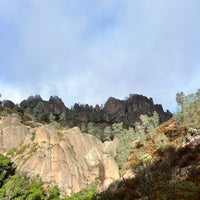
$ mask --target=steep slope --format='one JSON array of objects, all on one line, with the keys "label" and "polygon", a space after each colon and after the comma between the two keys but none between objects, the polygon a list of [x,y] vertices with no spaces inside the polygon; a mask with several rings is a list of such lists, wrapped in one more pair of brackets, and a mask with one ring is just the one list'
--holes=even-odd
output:
[{"label": "steep slope", "polygon": [[[127,170],[122,179],[112,184],[107,190],[93,198],[94,199],[102,200],[106,199],[113,200],[153,199],[186,200],[191,199],[196,200],[200,199],[200,125],[200,89],[197,93],[186,96],[182,96],[181,103],[181,111],[171,119],[158,126],[153,132],[144,131],[144,135],[147,137],[142,141],[139,139],[132,142],[132,152],[129,158],[126,170]],[[143,118],[145,123],[148,121],[147,118]]]},{"label": "steep slope", "polygon": [[104,150],[104,144],[91,135],[81,133],[78,128],[57,130],[55,127],[47,125],[43,125],[29,121],[24,122],[18,114],[10,114],[3,118],[0,123],[0,152],[9,155],[19,171],[24,172],[31,177],[36,177],[46,184],[52,186],[57,185],[63,195],[70,195],[74,192],[76,192],[85,187],[99,177],[101,181],[100,189],[106,188],[110,183],[119,178],[119,170],[113,159],[110,158]]}]

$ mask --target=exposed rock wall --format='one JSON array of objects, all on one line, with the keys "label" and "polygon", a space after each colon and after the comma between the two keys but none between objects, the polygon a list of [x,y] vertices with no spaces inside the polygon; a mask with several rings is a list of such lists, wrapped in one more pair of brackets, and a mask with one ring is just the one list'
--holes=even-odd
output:
[{"label": "exposed rock wall", "polygon": [[[33,115],[40,120],[49,120],[50,114],[53,114],[62,125],[66,125],[70,127],[77,126],[81,127],[82,122],[86,123],[91,122],[98,124],[103,124],[109,125],[113,123],[122,122],[127,126],[134,126],[135,122],[138,121],[141,114],[152,116],[154,111],[155,111],[159,114],[160,122],[163,122],[167,120],[172,116],[169,111],[165,112],[160,104],[154,104],[153,99],[145,97],[146,96],[135,94],[131,94],[126,100],[122,100],[111,97],[108,99],[104,105],[100,107],[97,104],[95,107],[87,105],[83,105],[75,103],[71,109],[67,108],[59,97],[50,97],[49,101],[42,100],[40,96],[30,97],[20,103],[20,108],[21,110]],[[42,112],[38,114],[41,110]]]},{"label": "exposed rock wall", "polygon": [[28,128],[21,123],[21,119],[17,114],[13,114],[8,116],[7,116],[0,125],[0,150],[2,151],[6,151],[12,148],[15,148],[23,144],[23,142],[25,138],[28,133]]},{"label": "exposed rock wall", "polygon": [[[119,170],[114,160],[109,157],[104,150],[104,146],[103,143],[91,135],[80,132],[79,128],[75,128],[62,130],[58,130],[54,127],[47,125],[42,125],[38,127],[32,128],[23,124],[20,118],[16,113],[5,117],[0,125],[0,139],[1,153],[5,153],[13,150],[11,157],[18,170],[26,173],[31,177],[38,177],[45,183],[49,185],[58,185],[58,186],[64,195],[69,195],[80,190],[85,187],[100,176],[101,182],[101,186],[105,188],[113,181],[119,178]],[[99,174],[101,171],[103,165],[104,173]]]},{"label": "exposed rock wall", "polygon": [[164,111],[161,105],[153,103],[153,99],[151,97],[150,99],[142,95],[135,94],[128,96],[130,97],[125,100],[121,100],[111,97],[108,99],[104,106],[105,111],[111,115],[112,115],[113,121],[122,122],[121,118],[127,124],[133,126],[134,123],[139,120],[140,115],[145,114],[151,116],[152,116],[154,111],[158,113],[160,118],[160,122],[163,122],[167,120],[172,116],[169,112],[170,111],[164,112]]}]

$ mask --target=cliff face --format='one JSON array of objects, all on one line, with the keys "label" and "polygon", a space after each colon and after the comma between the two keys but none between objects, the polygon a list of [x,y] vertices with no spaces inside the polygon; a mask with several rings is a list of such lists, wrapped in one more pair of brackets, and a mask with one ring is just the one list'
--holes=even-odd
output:
[{"label": "cliff face", "polygon": [[155,111],[159,114],[160,122],[160,123],[165,121],[169,119],[171,115],[169,111],[165,112],[164,111],[161,105],[153,103],[153,99],[151,97],[150,99],[142,95],[141,95],[134,94],[129,96],[129,98],[125,100],[121,100],[111,97],[108,99],[104,106],[105,111],[112,116],[114,123],[115,121],[120,122],[122,118],[124,122],[129,125],[133,126],[135,122],[139,120],[140,115],[147,115],[152,116],[154,111]]},{"label": "cliff face", "polygon": [[27,173],[31,177],[39,177],[45,184],[53,186],[57,184],[63,195],[69,195],[85,187],[98,177],[101,179],[100,189],[106,188],[110,183],[119,178],[119,171],[117,166],[113,159],[110,158],[105,151],[103,143],[91,135],[80,132],[79,128],[77,128],[58,130],[54,127],[47,125],[41,125],[33,127],[33,125],[30,127],[27,121],[25,125],[18,114],[11,114],[4,118],[0,123],[0,152],[9,155],[19,171]]},{"label": "cliff face", "polygon": [[155,111],[159,114],[160,122],[161,123],[167,120],[172,116],[169,111],[165,112],[161,105],[155,104],[153,103],[153,99],[140,95],[135,94],[129,96],[129,98],[125,100],[121,100],[111,97],[107,100],[103,107],[96,105],[95,107],[87,105],[76,104],[70,109],[66,108],[64,104],[60,98],[56,97],[50,97],[49,101],[42,100],[40,96],[30,97],[20,103],[20,110],[21,110],[36,117],[36,119],[49,122],[53,116],[55,120],[62,124],[64,126],[72,127],[76,126],[81,127],[82,123],[88,124],[90,122],[97,124],[109,125],[113,123],[123,122],[126,127],[133,126],[138,121],[141,114],[152,116],[154,111]]}]

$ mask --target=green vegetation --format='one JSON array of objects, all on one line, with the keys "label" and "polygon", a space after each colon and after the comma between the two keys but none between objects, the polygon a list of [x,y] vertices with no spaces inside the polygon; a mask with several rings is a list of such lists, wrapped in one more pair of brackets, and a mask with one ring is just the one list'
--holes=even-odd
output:
[{"label": "green vegetation", "polygon": [[135,130],[135,134],[143,132],[146,138],[144,144],[133,148],[130,163],[132,167],[135,177],[128,180],[123,180],[118,183],[114,183],[117,189],[113,191],[109,189],[102,193],[95,196],[93,200],[102,200],[109,199],[122,200],[145,199],[152,200],[156,199],[161,200],[186,200],[191,199],[196,200],[200,199],[200,172],[199,168],[200,156],[200,143],[199,139],[200,131],[200,89],[194,94],[186,95],[182,92],[177,95],[178,113],[173,118],[156,128],[157,121],[155,115],[150,118],[146,116],[140,116],[141,123],[136,125]]},{"label": "green vegetation", "polygon": [[[200,198],[200,186],[199,169],[196,168],[195,163],[198,164],[198,159],[197,155],[200,153],[200,149],[189,149],[185,148],[177,150],[172,146],[168,146],[161,150],[157,151],[157,158],[154,162],[152,158],[142,159],[135,165],[133,169],[136,175],[133,179],[124,180],[118,183],[115,183],[117,188],[115,191],[108,190],[100,194],[97,194],[94,198],[94,200],[111,200],[131,200],[135,199],[162,200],[186,200],[190,199],[197,200]],[[175,169],[180,169],[180,167],[186,167],[191,165],[191,169],[190,167],[185,171],[186,175],[180,175],[175,176]]]},{"label": "green vegetation", "polygon": [[36,134],[36,132],[32,132],[32,135],[31,140],[34,141]]},{"label": "green vegetation", "polygon": [[[90,121],[76,121],[76,115],[78,115],[81,105],[74,105],[74,123],[78,124],[83,132],[88,132],[104,142],[118,138],[119,142],[117,149],[117,153],[114,158],[123,173],[124,165],[129,163],[135,175],[132,179],[122,181],[115,183],[115,191],[108,190],[100,194],[97,193],[97,181],[87,187],[79,192],[74,194],[70,197],[65,197],[64,200],[119,200],[147,199],[152,200],[156,199],[161,200],[184,200],[191,199],[195,200],[200,199],[200,172],[199,168],[200,156],[200,144],[199,140],[195,141],[192,147],[185,145],[190,139],[200,134],[200,89],[194,94],[185,95],[182,91],[176,95],[177,105],[177,113],[173,118],[159,126],[159,116],[155,111],[152,116],[140,115],[140,121],[134,124],[134,127],[126,127],[123,122],[113,123],[94,123],[91,115]],[[61,200],[59,191],[57,187],[51,188],[45,188],[40,181],[31,181],[24,175],[18,174],[12,166],[11,160],[0,153],[0,199],[10,199],[19,200],[23,199],[34,200]],[[44,103],[40,101],[34,109],[29,111],[33,113],[39,120],[47,121],[60,128],[60,124],[65,122],[67,116],[63,113],[59,114],[51,113],[48,115],[44,115]],[[21,154],[26,151],[27,146],[23,145],[15,149],[10,149],[6,155]],[[33,145],[28,153],[31,155],[38,150],[37,145]],[[5,109],[0,109],[0,116],[6,115],[10,111]],[[62,138],[64,133],[57,131],[57,135]],[[35,133],[32,133],[31,141],[35,140]],[[83,106],[84,109],[91,110],[88,106]],[[71,151],[74,152],[70,145]],[[113,121],[107,116],[110,121]]]},{"label": "green vegetation", "polygon": [[12,113],[10,110],[4,107],[0,106],[0,116],[2,117],[7,116],[7,115]]},{"label": "green vegetation", "polygon": [[16,154],[23,154],[28,147],[28,145],[21,145],[23,146],[19,146],[16,150]]},{"label": "green vegetation", "polygon": [[13,174],[13,170],[11,162],[11,160],[5,156],[1,154],[0,155],[0,187],[2,187],[2,186],[7,178],[8,178],[8,176]]},{"label": "green vegetation", "polygon": [[16,150],[16,148],[11,148],[13,149],[9,149],[6,154],[7,156],[11,156],[15,154]]},{"label": "green vegetation", "polygon": [[189,127],[193,128],[200,129],[200,89],[198,89],[196,93],[192,94],[186,95],[182,92],[178,93],[177,94],[176,98],[178,106],[178,114],[174,116],[174,120],[179,124],[184,123]]},{"label": "green vegetation", "polygon": [[113,135],[119,139],[119,144],[117,148],[117,154],[115,158],[115,159],[117,163],[120,168],[120,170],[127,161],[129,156],[130,156],[131,150],[131,143],[134,137],[135,132],[133,128],[129,128],[127,131],[127,129],[123,129],[123,123],[112,124]]},{"label": "green vegetation", "polygon": [[63,137],[63,133],[61,131],[57,131],[57,134],[60,138]]},{"label": "green vegetation", "polygon": [[97,193],[97,188],[98,182],[97,180],[95,181],[87,187],[84,189],[76,193],[75,193],[71,196],[64,199],[65,200],[93,200],[94,197]]},{"label": "green vegetation", "polygon": [[[132,148],[132,143],[134,140],[138,140],[138,141],[141,145],[145,145],[145,144],[148,138],[149,139],[153,138],[156,133],[155,134],[155,129],[159,124],[159,118],[158,114],[154,111],[153,116],[141,115],[140,118],[140,122],[135,123],[135,129],[131,127],[127,128],[125,128],[123,122],[117,123],[115,123],[109,126],[102,126],[102,128],[99,128],[99,126],[95,126],[95,124],[91,122],[89,122],[87,127],[86,128],[84,124],[82,124],[82,129],[86,129],[88,133],[93,135],[99,139],[104,142],[104,141],[113,140],[114,138],[118,138],[119,140],[119,144],[117,148],[117,154],[114,158],[121,170],[123,166],[123,165],[127,163],[128,159],[131,154]],[[160,134],[159,137],[156,142],[158,146],[162,145],[162,141],[166,141],[167,139],[165,136]]]},{"label": "green vegetation", "polygon": [[72,196],[63,198],[60,197],[60,193],[58,187],[48,188],[43,186],[43,185],[40,181],[36,180],[31,180],[24,174],[20,174],[16,172],[12,165],[11,160],[7,157],[1,154],[0,155],[0,199],[5,200],[9,199],[16,200],[71,200],[92,200],[97,193],[97,190],[98,180],[94,181],[94,182],[84,189],[78,192],[73,194]]},{"label": "green vegetation", "polygon": [[41,182],[34,180],[31,181],[24,175],[16,173],[14,168],[13,167],[10,159],[5,156],[1,154],[0,155],[0,199],[4,200],[8,199],[19,200],[58,200],[60,195],[59,191],[57,187],[45,189],[42,184]]}]

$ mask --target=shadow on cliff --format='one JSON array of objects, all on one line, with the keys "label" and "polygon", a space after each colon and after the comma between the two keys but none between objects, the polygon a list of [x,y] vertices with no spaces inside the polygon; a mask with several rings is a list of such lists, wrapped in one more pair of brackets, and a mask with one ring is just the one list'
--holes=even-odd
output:
[{"label": "shadow on cliff", "polygon": [[131,179],[121,180],[112,184],[108,189],[101,193],[93,197],[93,200],[132,200],[137,199],[160,200],[164,199],[173,200],[184,200],[191,199],[196,200],[200,199],[200,155],[199,157],[200,149],[200,144],[194,148],[187,146],[183,148],[176,149],[172,146],[168,146],[163,149],[157,150],[154,156],[155,157],[154,161],[148,159],[140,161],[133,169],[134,173],[136,174],[134,178]]}]

